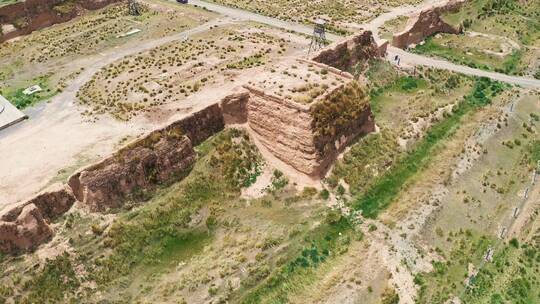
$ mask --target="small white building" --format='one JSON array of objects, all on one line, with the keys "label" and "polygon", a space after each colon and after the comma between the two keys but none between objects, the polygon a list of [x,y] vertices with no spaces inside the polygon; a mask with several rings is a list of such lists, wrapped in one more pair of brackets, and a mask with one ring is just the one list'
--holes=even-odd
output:
[{"label": "small white building", "polygon": [[22,121],[28,117],[24,113],[19,110],[0,94],[0,130],[4,129],[17,123]]},{"label": "small white building", "polygon": [[33,95],[35,93],[42,91],[42,88],[38,85],[33,85],[33,86],[26,88],[23,92],[23,94],[28,95]]}]

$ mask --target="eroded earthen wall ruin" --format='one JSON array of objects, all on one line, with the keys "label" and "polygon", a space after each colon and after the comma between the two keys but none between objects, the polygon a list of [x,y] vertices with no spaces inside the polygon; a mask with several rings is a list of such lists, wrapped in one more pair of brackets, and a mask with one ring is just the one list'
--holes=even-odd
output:
[{"label": "eroded earthen wall ruin", "polygon": [[[303,61],[309,68],[317,66],[321,70],[337,76],[342,84],[337,85],[311,103],[303,104],[272,95],[252,87],[234,92],[219,102],[158,130],[149,133],[101,161],[79,171],[70,177],[67,184],[40,194],[34,198],[0,214],[0,251],[10,253],[31,250],[50,239],[53,233],[50,223],[69,210],[76,201],[94,211],[101,211],[122,206],[124,201],[153,190],[159,185],[179,181],[187,174],[196,160],[195,146],[224,129],[225,124],[246,124],[253,129],[264,146],[277,157],[301,172],[316,177],[322,177],[339,153],[356,137],[374,131],[374,122],[364,91],[348,72],[319,62]],[[319,59],[344,69],[365,60],[377,57],[378,48],[372,45],[373,39],[363,34],[354,43],[369,43],[366,49],[345,44],[346,52],[341,45],[327,53],[321,52]],[[352,53],[356,56],[343,61],[335,56],[341,52]]]},{"label": "eroded earthen wall ruin", "polygon": [[14,252],[30,250],[49,239],[53,233],[49,223],[69,210],[75,201],[70,189],[62,185],[55,185],[47,191],[39,194],[34,198],[7,211],[0,215],[0,252]]},{"label": "eroded earthen wall ruin", "polygon": [[146,191],[153,191],[158,185],[179,181],[186,175],[196,160],[196,154],[192,147],[199,144],[224,128],[223,113],[219,104],[215,104],[162,128],[152,132],[135,141],[103,160],[79,171],[69,178],[68,185],[59,185],[39,195],[0,214],[0,252],[11,253],[30,250],[49,239],[53,233],[50,223],[69,210],[76,200],[93,211],[102,211],[112,208],[120,207],[126,199],[135,198]]},{"label": "eroded earthen wall ruin", "polygon": [[381,57],[386,53],[385,48],[387,44],[383,43],[381,50],[374,39],[371,31],[364,31],[360,33],[345,39],[344,41],[333,44],[328,47],[321,50],[313,56],[312,60],[338,69],[342,71],[353,72],[358,69],[361,69],[371,59]]},{"label": "eroded earthen wall ruin", "polygon": [[315,148],[313,135],[311,131],[311,125],[312,119],[308,105],[303,105],[268,94],[256,88],[248,86],[247,88],[251,94],[247,107],[248,123],[249,127],[259,135],[260,142],[274,155],[299,171],[309,175],[316,175],[319,171],[319,159]]},{"label": "eroded earthen wall ruin", "polygon": [[432,7],[422,11],[418,14],[411,16],[404,31],[394,34],[392,42],[392,45],[399,48],[406,48],[411,45],[420,43],[421,42],[428,37],[437,33],[443,33],[458,34],[462,32],[462,27],[455,27],[445,22],[440,16],[445,13],[458,10],[464,2],[464,0],[452,0],[444,5],[435,7]]},{"label": "eroded earthen wall ruin", "polygon": [[78,200],[89,207],[91,211],[103,211],[110,208],[117,208],[122,206],[124,200],[129,198],[140,199],[144,192],[153,190],[160,184],[180,179],[193,164],[197,158],[188,136],[163,134],[165,135],[152,134],[152,136],[133,144],[128,148],[119,152],[102,162],[85,169],[70,178],[69,184]]},{"label": "eroded earthen wall ruin", "polygon": [[309,105],[301,104],[266,93],[254,87],[246,86],[251,94],[247,109],[249,127],[258,135],[261,142],[272,154],[297,170],[307,175],[319,178],[325,174],[339,153],[356,137],[373,131],[375,126],[373,118],[367,97],[356,81],[352,81],[321,98],[321,100]]}]

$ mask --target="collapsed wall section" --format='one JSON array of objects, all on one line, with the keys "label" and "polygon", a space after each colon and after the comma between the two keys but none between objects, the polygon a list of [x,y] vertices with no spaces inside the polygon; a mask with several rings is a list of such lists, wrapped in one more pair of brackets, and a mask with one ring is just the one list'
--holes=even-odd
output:
[{"label": "collapsed wall section", "polygon": [[11,209],[0,215],[0,252],[12,253],[20,251],[25,251],[33,249],[38,245],[49,239],[53,233],[49,223],[70,209],[74,203],[75,199],[70,190],[63,185],[57,185],[52,187],[47,191],[40,194],[28,201]]},{"label": "collapsed wall section", "polygon": [[418,44],[428,37],[437,33],[443,33],[458,34],[462,32],[462,27],[455,27],[445,22],[440,16],[445,13],[458,10],[465,1],[466,0],[452,0],[441,6],[432,7],[422,11],[418,14],[411,16],[405,29],[401,32],[393,35],[392,45],[399,48],[406,48],[414,44]]},{"label": "collapsed wall section", "polygon": [[371,59],[383,57],[385,56],[387,43],[381,41],[381,46],[377,45],[374,39],[371,31],[364,31],[345,39],[344,41],[335,43],[321,50],[313,56],[312,60],[338,69],[342,71],[353,72],[359,69],[363,69],[364,65]]},{"label": "collapsed wall section", "polygon": [[192,148],[224,128],[223,114],[219,105],[215,104],[176,122],[162,129],[154,131],[140,139],[130,144],[103,161],[86,168],[70,177],[68,183],[78,201],[88,206],[93,211],[103,211],[108,209],[121,207],[124,201],[131,198],[138,198],[147,191],[151,191],[161,184],[175,182],[182,179],[196,161],[196,153]]}]

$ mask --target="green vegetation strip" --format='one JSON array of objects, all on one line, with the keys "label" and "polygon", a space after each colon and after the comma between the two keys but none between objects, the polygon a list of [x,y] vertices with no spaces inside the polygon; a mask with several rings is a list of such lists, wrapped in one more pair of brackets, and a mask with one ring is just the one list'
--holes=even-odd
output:
[{"label": "green vegetation strip", "polygon": [[264,303],[288,303],[288,295],[302,289],[305,285],[315,281],[316,277],[315,270],[328,259],[346,252],[351,240],[352,227],[348,219],[342,217],[338,211],[328,213],[326,222],[309,232],[305,239],[307,244],[283,266],[277,269],[264,281],[248,293],[241,299],[241,303],[247,304]]},{"label": "green vegetation strip", "polygon": [[501,92],[504,88],[502,84],[490,80],[486,78],[481,78],[476,81],[474,88],[471,94],[467,96],[458,105],[454,107],[452,114],[444,120],[431,127],[424,138],[417,144],[416,148],[406,155],[394,166],[376,181],[366,193],[357,198],[353,204],[354,209],[361,210],[364,216],[370,218],[374,218],[394,200],[408,180],[428,164],[433,157],[434,153],[432,153],[439,142],[444,139],[450,137],[461,120],[465,115],[473,110],[491,103],[491,98]]}]

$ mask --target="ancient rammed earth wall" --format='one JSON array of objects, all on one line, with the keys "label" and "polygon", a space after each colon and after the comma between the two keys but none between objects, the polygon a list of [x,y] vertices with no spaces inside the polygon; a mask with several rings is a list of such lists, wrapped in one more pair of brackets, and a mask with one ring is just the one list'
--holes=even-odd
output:
[{"label": "ancient rammed earth wall", "polygon": [[156,189],[158,185],[179,181],[187,174],[196,160],[196,154],[192,148],[224,128],[224,117],[220,104],[215,104],[158,130],[154,131],[131,143],[104,160],[81,170],[69,178],[67,186],[61,185],[9,210],[0,214],[0,252],[10,253],[31,250],[54,235],[49,223],[68,211],[77,200],[94,212],[120,207],[126,199],[135,198],[142,193]]},{"label": "ancient rammed earth wall", "polygon": [[[125,200],[156,188],[160,184],[171,183],[182,179],[196,160],[196,154],[192,148],[224,128],[225,124],[238,124],[247,123],[259,136],[261,141],[274,155],[301,172],[318,177],[323,175],[339,153],[356,137],[374,131],[374,122],[366,95],[355,80],[346,71],[358,63],[379,56],[381,51],[372,45],[372,38],[362,34],[351,43],[346,43],[347,52],[340,45],[318,55],[320,62],[310,62],[316,65],[323,65],[331,72],[351,81],[338,89],[328,93],[311,105],[303,105],[270,95],[251,87],[233,93],[217,103],[187,117],[146,135],[99,162],[81,170],[69,178],[67,185],[60,185],[0,214],[0,252],[11,253],[32,250],[52,237],[53,233],[50,223],[69,210],[76,200],[95,212],[121,206]],[[344,62],[338,58],[341,52],[351,53],[355,55]],[[366,42],[368,49],[363,49]]]},{"label": "ancient rammed earth wall", "polygon": [[356,138],[375,131],[375,122],[372,114],[368,97],[357,81],[352,81],[343,87],[331,93],[323,99],[310,107],[310,114],[313,119],[311,123],[311,129],[314,135],[314,144],[319,156],[321,157],[321,174],[324,174],[329,167],[334,161],[337,156],[341,152]]},{"label": "ancient rammed earth wall", "polygon": [[50,222],[70,209],[75,201],[75,199],[69,189],[62,185],[56,185],[48,191],[40,194],[31,200],[12,209],[0,215],[0,252],[11,252],[31,250],[51,237],[53,232],[49,225]]},{"label": "ancient rammed earth wall", "polygon": [[277,157],[297,170],[311,176],[318,178],[324,175],[339,153],[355,138],[373,131],[375,127],[374,121],[366,95],[354,79],[350,82],[328,94],[315,103],[308,105],[296,103],[262,91],[249,85],[245,87],[252,93],[247,107],[248,123],[249,127],[257,133],[262,144]]},{"label": "ancient rammed earth wall", "polygon": [[466,0],[452,0],[441,6],[432,7],[422,11],[418,14],[411,16],[405,30],[399,33],[394,34],[392,42],[392,45],[399,48],[406,48],[411,45],[420,43],[426,38],[437,33],[443,33],[458,34],[462,32],[462,27],[455,27],[442,20],[441,15],[445,13],[455,11],[459,9]]},{"label": "ancient rammed earth wall", "polygon": [[5,25],[13,25],[15,30],[6,33],[0,34],[0,42],[20,36],[29,34],[33,31],[47,27],[56,24],[68,21],[81,14],[82,10],[94,10],[102,8],[112,3],[122,1],[120,0],[26,0],[26,1],[0,7],[0,26]]},{"label": "ancient rammed earth wall", "polygon": [[353,72],[359,67],[360,69],[366,64],[369,59],[384,57],[386,53],[386,49],[387,45],[386,41],[381,41],[380,47],[375,41],[371,31],[364,31],[347,38],[343,41],[335,43],[321,50],[313,56],[312,60],[338,69],[342,71]]},{"label": "ancient rammed earth wall", "polygon": [[158,185],[180,180],[189,170],[196,160],[196,154],[192,148],[224,128],[224,122],[222,112],[218,103],[203,110],[193,114],[162,129],[154,131],[140,140],[134,142],[103,161],[84,169],[70,177],[68,183],[78,201],[90,207],[91,211],[101,211],[111,208],[120,208],[124,200],[155,189]]},{"label": "ancient rammed earth wall", "polygon": [[251,95],[247,108],[248,122],[249,127],[255,131],[259,136],[260,142],[274,155],[299,171],[309,175],[316,175],[320,170],[319,166],[320,162],[315,148],[313,135],[311,131],[311,125],[312,119],[309,106],[296,103],[264,92],[256,88],[250,86],[246,86]]}]

